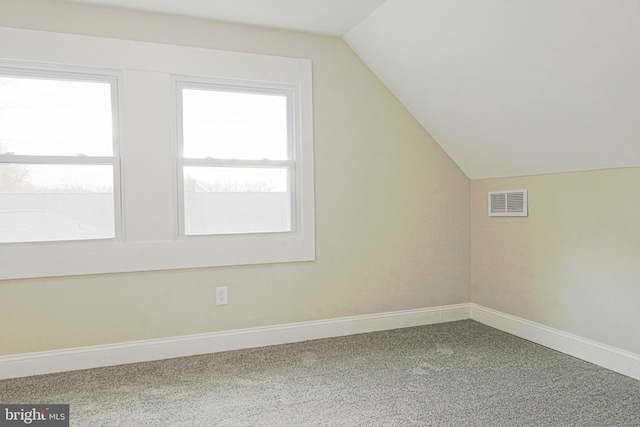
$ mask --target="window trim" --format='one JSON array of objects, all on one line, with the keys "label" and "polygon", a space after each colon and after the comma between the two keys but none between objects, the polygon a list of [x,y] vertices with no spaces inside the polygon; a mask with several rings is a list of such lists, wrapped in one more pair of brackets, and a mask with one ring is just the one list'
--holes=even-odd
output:
[{"label": "window trim", "polygon": [[[118,88],[120,160],[121,177],[122,230],[127,236],[121,240],[95,240],[7,244],[0,245],[0,280],[46,277],[252,265],[315,261],[315,249],[312,61],[308,59],[165,44],[0,27],[0,39],[12,40],[11,44],[0,44],[0,62],[4,59],[29,66],[48,68],[55,67],[72,70],[103,70],[121,75]],[[301,91],[296,111],[301,117],[300,127],[294,131],[300,136],[301,146],[297,156],[297,194],[302,211],[299,234],[232,235],[211,239],[177,239],[177,216],[175,144],[170,79],[171,75],[188,75],[221,78],[233,81],[237,79],[297,85]]]},{"label": "window trim", "polygon": [[55,166],[74,165],[84,166],[99,165],[107,165],[112,167],[113,202],[114,216],[114,236],[106,238],[47,240],[0,242],[0,245],[22,245],[68,243],[94,241],[121,241],[125,238],[123,213],[120,144],[120,92],[122,75],[120,71],[90,67],[67,66],[56,64],[46,64],[0,59],[0,77],[27,78],[42,80],[49,80],[75,82],[94,82],[107,83],[110,87],[112,130],[112,156],[78,155],[74,156],[38,155],[20,155],[5,153],[0,153],[0,164],[51,165]]}]

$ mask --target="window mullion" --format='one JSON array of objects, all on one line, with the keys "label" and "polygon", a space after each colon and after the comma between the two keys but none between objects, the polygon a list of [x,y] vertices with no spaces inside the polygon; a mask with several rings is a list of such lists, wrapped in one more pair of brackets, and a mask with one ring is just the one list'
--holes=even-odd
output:
[{"label": "window mullion", "polygon": [[269,160],[265,159],[259,160],[231,159],[220,159],[206,158],[202,159],[182,158],[181,161],[182,165],[187,166],[199,166],[222,167],[239,167],[262,168],[291,168],[295,166],[295,162],[290,160]]},{"label": "window mullion", "polygon": [[48,156],[36,155],[9,155],[5,154],[0,156],[0,163],[17,164],[47,164],[70,165],[114,165],[117,159],[115,157],[99,156]]}]

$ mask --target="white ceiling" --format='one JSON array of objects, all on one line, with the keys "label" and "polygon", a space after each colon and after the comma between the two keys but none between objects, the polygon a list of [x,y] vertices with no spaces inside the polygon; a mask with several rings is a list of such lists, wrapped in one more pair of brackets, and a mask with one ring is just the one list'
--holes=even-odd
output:
[{"label": "white ceiling", "polygon": [[346,41],[395,94],[471,179],[633,166],[640,166],[640,1],[632,0],[389,0],[345,36]]},{"label": "white ceiling", "polygon": [[316,33],[341,36],[395,94],[471,179],[634,166],[640,166],[640,1],[629,0],[65,0],[168,13]]},{"label": "white ceiling", "polygon": [[382,4],[386,0],[62,0],[70,2],[83,3],[130,9],[156,12],[260,26],[336,36],[342,36]]}]

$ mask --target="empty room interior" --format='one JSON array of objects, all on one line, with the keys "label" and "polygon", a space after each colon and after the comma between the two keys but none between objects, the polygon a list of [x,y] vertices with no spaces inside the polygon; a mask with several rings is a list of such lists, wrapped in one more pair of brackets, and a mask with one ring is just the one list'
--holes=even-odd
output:
[{"label": "empty room interior", "polygon": [[[0,378],[4,381],[58,373],[426,326],[460,323],[487,326],[638,381],[640,373],[640,6],[630,1],[356,0],[290,1],[0,0],[0,169],[0,319]],[[21,98],[30,82],[75,84],[91,106],[69,116],[37,113],[48,106]],[[243,113],[276,122],[274,126],[257,121],[256,132],[244,131]],[[240,135],[235,143],[215,135],[219,128]]]}]

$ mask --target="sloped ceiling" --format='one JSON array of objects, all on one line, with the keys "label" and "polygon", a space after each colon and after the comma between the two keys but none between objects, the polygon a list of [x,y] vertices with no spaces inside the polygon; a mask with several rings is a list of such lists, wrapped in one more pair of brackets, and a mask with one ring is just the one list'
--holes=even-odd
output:
[{"label": "sloped ceiling", "polygon": [[323,34],[341,36],[395,94],[471,179],[636,166],[640,166],[640,1],[634,0],[175,0],[66,0],[198,17]]},{"label": "sloped ceiling", "polygon": [[386,0],[62,0],[69,2],[84,3],[186,16],[298,31],[341,37]]},{"label": "sloped ceiling", "polygon": [[387,0],[384,4],[347,34],[344,39],[395,94],[471,179],[633,166],[640,165],[640,2],[633,0]]}]

